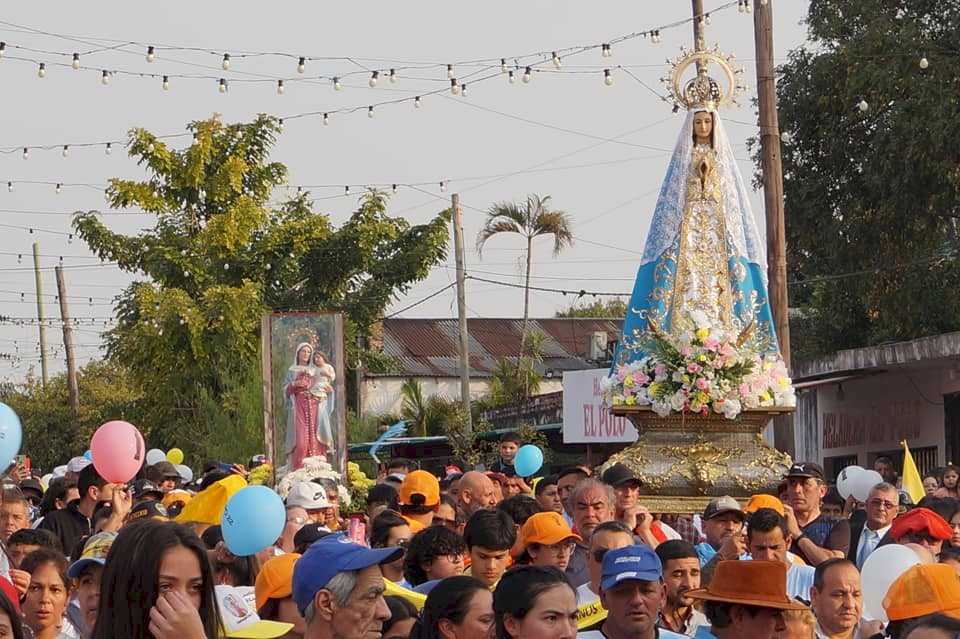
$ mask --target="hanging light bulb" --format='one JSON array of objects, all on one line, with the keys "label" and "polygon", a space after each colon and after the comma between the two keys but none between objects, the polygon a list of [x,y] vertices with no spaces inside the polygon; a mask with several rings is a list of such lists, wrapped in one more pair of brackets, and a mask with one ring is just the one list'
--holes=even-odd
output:
[{"label": "hanging light bulb", "polygon": [[220,78],[219,81],[219,92],[222,93],[226,93],[228,88],[227,82],[225,78]]},{"label": "hanging light bulb", "polygon": [[338,91],[342,90],[342,86],[338,77],[334,77],[332,81],[334,89],[334,90]]},{"label": "hanging light bulb", "polygon": [[154,46],[148,46],[146,56],[146,61],[149,63],[153,63],[156,59],[156,55]]},{"label": "hanging light bulb", "polygon": [[29,157],[29,151],[28,147],[24,147],[23,149],[22,156],[23,160],[27,160]]},{"label": "hanging light bulb", "polygon": [[439,187],[441,192],[445,192],[446,190],[446,184],[443,180],[439,183]]},{"label": "hanging light bulb", "polygon": [[5,52],[6,48],[6,43],[4,42],[0,42],[0,58],[2,58]]},{"label": "hanging light bulb", "polygon": [[328,113],[324,113],[322,118],[322,122],[325,126],[329,124],[329,115]]},{"label": "hanging light bulb", "polygon": [[711,23],[711,17],[709,13],[706,13],[704,19],[705,24],[709,26]]},{"label": "hanging light bulb", "polygon": [[448,79],[453,79],[455,76],[454,69],[452,64],[448,64],[446,65],[447,69],[447,75]]},{"label": "hanging light bulb", "polygon": [[513,70],[508,71],[508,81],[511,85],[515,83],[515,74]]},{"label": "hanging light bulb", "polygon": [[523,74],[522,79],[524,83],[529,83],[532,78],[532,68],[529,66],[527,66]]},{"label": "hanging light bulb", "polygon": [[398,189],[398,185],[396,184],[392,184],[392,191],[395,195],[397,193]]},{"label": "hanging light bulb", "polygon": [[372,105],[368,107],[368,118],[373,118],[374,116],[374,108]]},{"label": "hanging light bulb", "polygon": [[62,148],[62,156],[65,158],[69,156],[69,145],[64,145]]},{"label": "hanging light bulb", "polygon": [[450,81],[450,90],[452,95],[460,95],[460,86],[456,78],[452,78]]},{"label": "hanging light bulb", "polygon": [[614,79],[611,73],[611,69],[604,69],[604,83],[608,86],[612,86],[614,83]]},{"label": "hanging light bulb", "polygon": [[461,95],[464,97],[468,96],[467,95],[467,83],[463,83],[461,86]]},{"label": "hanging light bulb", "polygon": [[231,58],[229,53],[224,53],[221,66],[223,70],[229,70],[230,66],[230,62]]},{"label": "hanging light bulb", "polygon": [[379,77],[379,71],[373,71],[369,80],[368,85],[372,88],[376,87]]},{"label": "hanging light bulb", "polygon": [[80,58],[79,53],[73,53],[71,66],[75,70],[79,70],[80,66]]},{"label": "hanging light bulb", "polygon": [[555,68],[559,70],[560,69],[562,65],[560,57],[557,52],[553,52],[552,55],[552,62]]},{"label": "hanging light bulb", "polygon": [[738,0],[738,12],[743,13],[744,13],[745,9],[744,8],[744,4],[743,0]]},{"label": "hanging light bulb", "polygon": [[105,153],[106,155],[110,155],[112,151],[112,143],[108,141],[105,145]]},{"label": "hanging light bulb", "polygon": [[169,77],[165,74],[162,79],[162,87],[164,91],[168,91],[170,87]]},{"label": "hanging light bulb", "polygon": [[397,73],[395,69],[391,68],[389,71],[388,77],[390,82],[392,83],[396,83],[398,81],[398,77]]},{"label": "hanging light bulb", "polygon": [[420,107],[421,109],[421,98],[420,96],[416,96],[414,100],[414,107],[419,109]]},{"label": "hanging light bulb", "polygon": [[284,121],[282,118],[278,120],[278,129],[281,134],[284,130]]},{"label": "hanging light bulb", "polygon": [[608,43],[602,44],[602,51],[601,53],[602,57],[612,57],[612,46]]},{"label": "hanging light bulb", "polygon": [[345,195],[349,195],[350,193],[350,187],[351,186],[347,185],[343,188],[345,188]]},{"label": "hanging light bulb", "polygon": [[926,57],[922,57],[919,62],[919,65],[921,69],[926,70],[929,66],[929,62],[927,58]]},{"label": "hanging light bulb", "polygon": [[752,13],[752,5],[750,1],[751,0],[745,0],[744,5],[744,9],[747,14]]},{"label": "hanging light bulb", "polygon": [[42,63],[39,63],[38,73],[38,77],[43,78],[46,76],[46,68],[45,63],[41,62]]},{"label": "hanging light bulb", "polygon": [[73,238],[73,234],[69,234],[68,237],[68,244],[72,244]]},{"label": "hanging light bulb", "polygon": [[8,181],[7,184],[7,186],[8,192],[12,192],[14,190],[14,186],[12,181]]},{"label": "hanging light bulb", "polygon": [[284,85],[284,80],[281,79],[277,81],[277,94],[279,95],[283,95],[285,90]]},{"label": "hanging light bulb", "polygon": [[507,73],[508,69],[506,60],[505,58],[501,58],[500,67],[501,65],[501,72],[503,73]]},{"label": "hanging light bulb", "polygon": [[304,57],[300,57],[298,63],[297,68],[297,72],[301,74],[305,73],[306,58]]},{"label": "hanging light bulb", "polygon": [[62,186],[61,183],[57,183],[55,188],[55,192],[56,194],[60,194],[62,190]]},{"label": "hanging light bulb", "polygon": [[108,85],[110,81],[110,74],[107,70],[103,70],[102,72],[102,76],[101,81],[103,85]]},{"label": "hanging light bulb", "polygon": [[862,112],[867,112],[869,109],[869,105],[865,100],[861,100],[859,104],[858,105],[859,110]]}]

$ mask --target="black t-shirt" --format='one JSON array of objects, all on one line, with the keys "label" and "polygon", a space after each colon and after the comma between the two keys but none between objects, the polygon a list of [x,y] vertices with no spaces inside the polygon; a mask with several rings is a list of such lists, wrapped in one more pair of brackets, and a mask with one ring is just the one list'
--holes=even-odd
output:
[{"label": "black t-shirt", "polygon": [[492,471],[501,473],[508,477],[516,476],[516,472],[513,464],[506,464],[503,460],[498,458],[498,460],[492,465],[491,470]]},{"label": "black t-shirt", "polygon": [[[838,519],[821,514],[801,529],[804,535],[817,545],[825,549],[842,551],[846,555],[849,551],[851,531],[849,521],[845,519]],[[806,563],[813,565],[809,558],[803,553],[795,539],[790,550],[801,557]]]}]

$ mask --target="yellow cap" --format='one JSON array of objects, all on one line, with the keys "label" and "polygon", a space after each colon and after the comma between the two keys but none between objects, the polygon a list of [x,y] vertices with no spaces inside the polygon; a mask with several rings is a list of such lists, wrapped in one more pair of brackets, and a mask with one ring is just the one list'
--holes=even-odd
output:
[{"label": "yellow cap", "polygon": [[514,556],[518,556],[523,553],[530,544],[535,543],[545,545],[553,545],[569,539],[577,541],[582,541],[581,537],[573,532],[561,515],[554,511],[535,513],[527,519],[520,531],[520,541],[514,548]]}]

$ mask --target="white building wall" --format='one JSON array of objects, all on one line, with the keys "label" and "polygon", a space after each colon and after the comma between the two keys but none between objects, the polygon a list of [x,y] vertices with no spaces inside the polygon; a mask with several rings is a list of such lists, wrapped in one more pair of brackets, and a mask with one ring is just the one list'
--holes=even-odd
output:
[{"label": "white building wall", "polygon": [[[363,379],[362,406],[364,415],[388,414],[399,414],[402,404],[401,387],[408,377],[374,377]],[[460,379],[452,377],[417,377],[421,384],[425,398],[440,396],[446,399],[456,399],[460,397]],[[489,378],[475,378],[470,381],[471,398],[479,398],[489,393]],[[548,393],[562,390],[562,381],[558,379],[543,379],[540,383],[540,393]]]}]

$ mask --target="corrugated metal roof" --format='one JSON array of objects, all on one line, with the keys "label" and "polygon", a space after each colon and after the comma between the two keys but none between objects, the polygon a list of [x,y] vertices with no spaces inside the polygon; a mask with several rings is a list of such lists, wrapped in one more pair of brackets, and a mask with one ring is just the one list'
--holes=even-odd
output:
[{"label": "corrugated metal roof", "polygon": [[[421,376],[454,377],[458,375],[458,324],[456,319],[416,319],[395,318],[383,320],[382,347],[384,353],[399,363],[401,371],[387,376]],[[544,369],[557,371],[595,368],[597,363],[587,360],[591,335],[595,332],[606,332],[610,342],[618,342],[621,329],[621,320],[584,318],[529,319],[529,332],[543,332],[547,337],[544,347]],[[522,319],[509,318],[501,319],[476,318],[468,320],[471,372],[472,377],[487,377],[500,357],[515,358],[519,352],[522,327]]]}]

